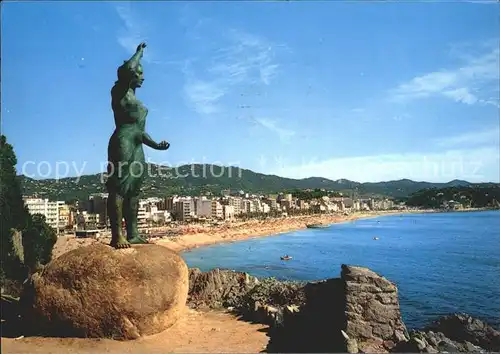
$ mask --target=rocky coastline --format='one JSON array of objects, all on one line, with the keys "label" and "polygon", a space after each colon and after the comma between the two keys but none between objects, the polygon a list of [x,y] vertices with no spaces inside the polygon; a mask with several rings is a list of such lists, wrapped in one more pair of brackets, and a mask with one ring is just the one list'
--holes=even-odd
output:
[{"label": "rocky coastline", "polygon": [[[332,352],[365,353],[397,352],[401,353],[476,352],[500,352],[500,331],[481,320],[466,314],[451,314],[440,318],[421,329],[408,329],[401,316],[397,286],[389,280],[367,268],[343,264],[340,277],[312,282],[300,282],[282,281],[271,278],[259,279],[246,273],[223,269],[216,269],[206,272],[191,267],[186,275],[187,305],[193,313],[226,313],[229,321],[225,326],[229,328],[241,321],[264,326],[269,339],[264,352]],[[2,331],[5,336],[13,326],[23,330],[18,334],[11,333],[8,337],[14,338],[20,334],[28,335],[33,323],[20,320],[18,315],[20,308],[15,298],[2,295]],[[15,348],[16,343],[10,342]]]},{"label": "rocky coastline", "polygon": [[188,305],[198,310],[227,310],[245,320],[269,325],[270,340],[267,351],[272,352],[347,352],[351,353],[398,352],[500,352],[500,332],[483,321],[465,314],[453,314],[439,318],[424,328],[408,330],[401,317],[397,287],[392,282],[364,267],[342,265],[341,277],[310,283],[279,281],[273,278],[258,279],[246,273],[220,269],[202,272],[198,269],[190,269]]}]

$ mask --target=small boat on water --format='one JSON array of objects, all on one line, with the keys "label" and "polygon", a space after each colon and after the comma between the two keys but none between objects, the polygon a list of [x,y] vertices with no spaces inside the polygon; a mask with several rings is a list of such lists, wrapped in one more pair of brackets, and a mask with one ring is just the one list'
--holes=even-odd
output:
[{"label": "small boat on water", "polygon": [[283,256],[281,256],[280,259],[283,260],[291,260],[292,258],[291,256],[287,255]]},{"label": "small boat on water", "polygon": [[326,228],[330,225],[326,224],[307,224],[306,227],[309,228]]},{"label": "small boat on water", "polygon": [[379,238],[377,237],[373,237],[373,240],[379,240]]}]

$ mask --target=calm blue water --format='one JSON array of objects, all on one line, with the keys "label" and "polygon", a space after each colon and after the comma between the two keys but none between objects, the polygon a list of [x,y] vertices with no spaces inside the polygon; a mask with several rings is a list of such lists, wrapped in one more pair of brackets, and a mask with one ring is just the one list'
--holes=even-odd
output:
[{"label": "calm blue water", "polygon": [[[340,276],[340,265],[344,263],[368,267],[396,283],[399,288],[401,308],[405,322],[409,328],[421,327],[440,315],[455,312],[465,312],[487,320],[496,326],[500,325],[500,211],[483,212],[417,214],[398,216],[388,216],[337,224],[325,229],[308,229],[270,237],[204,247],[184,253],[184,258],[190,267],[198,267],[205,271],[217,267],[243,271],[259,277],[272,276],[281,279],[304,280],[316,280]],[[280,255],[289,254],[294,258],[290,261],[280,261]]]}]

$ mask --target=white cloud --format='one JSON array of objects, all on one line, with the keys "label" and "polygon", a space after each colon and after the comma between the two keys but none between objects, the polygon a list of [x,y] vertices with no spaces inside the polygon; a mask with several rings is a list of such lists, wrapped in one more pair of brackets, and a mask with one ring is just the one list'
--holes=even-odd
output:
[{"label": "white cloud", "polygon": [[219,108],[217,103],[219,99],[223,97],[225,93],[224,89],[220,87],[215,83],[198,80],[194,80],[189,82],[189,84],[184,87],[186,96],[188,100],[192,103],[194,108],[198,113],[203,114],[212,114],[218,112]]},{"label": "white cloud", "polygon": [[222,40],[229,42],[227,46],[219,49],[211,59],[212,65],[207,68],[208,72],[214,74],[216,78],[222,79],[230,85],[245,83],[260,83],[268,85],[276,73],[279,66],[274,60],[274,55],[273,44],[263,38],[236,30],[231,30]]},{"label": "white cloud", "polygon": [[[213,30],[215,24],[208,22],[198,21],[197,33],[193,34],[193,28],[190,32],[190,39],[194,40],[195,44],[200,44],[198,49],[204,48],[203,57],[203,65],[194,58],[186,61],[184,93],[188,104],[197,112],[203,114],[212,114],[223,110],[223,98],[238,89],[251,85],[254,89],[258,86],[265,86],[271,84],[279,69],[279,64],[276,60],[276,45],[264,38],[237,30],[228,30],[219,29],[220,37],[211,36],[209,43],[221,42],[215,50],[206,49],[205,45],[204,26],[209,24]],[[207,30],[207,33],[214,33]]]},{"label": "white cloud", "polygon": [[[123,27],[116,38],[118,42],[127,52],[131,54],[135,53],[137,46],[142,42],[146,41],[148,28],[146,24],[139,21],[132,11],[130,3],[124,3],[115,7],[118,14],[123,23]],[[147,62],[151,62],[152,54],[151,49],[147,48],[144,53],[143,60]]]},{"label": "white cloud", "polygon": [[399,102],[403,102],[435,96],[439,96],[446,97],[460,103],[471,105],[476,104],[483,104],[499,106],[499,102],[498,98],[495,99],[483,97],[493,91],[498,89],[500,77],[500,51],[498,47],[498,40],[487,42],[489,46],[488,51],[479,55],[474,56],[467,53],[463,53],[459,55],[465,62],[463,66],[456,68],[437,71],[418,76],[390,91],[391,99]]},{"label": "white cloud", "polygon": [[484,5],[498,5],[498,0],[463,0],[464,2],[469,3]]},{"label": "white cloud", "polygon": [[361,182],[373,182],[395,180],[407,178],[418,181],[445,182],[455,179],[461,179],[473,182],[483,182],[487,181],[500,182],[500,128],[495,128],[461,134],[434,140],[435,151],[428,153],[415,152],[403,153],[390,153],[378,155],[368,155],[348,157],[338,157],[319,161],[315,158],[298,163],[296,158],[290,162],[281,157],[275,157],[273,161],[280,161],[273,166],[266,166],[269,170],[265,172],[293,178],[323,177],[335,180],[344,178]]},{"label": "white cloud", "polygon": [[496,128],[482,130],[482,131],[473,132],[469,132],[455,136],[442,138],[435,141],[437,146],[446,147],[454,147],[458,146],[467,147],[473,145],[478,145],[489,146],[493,148],[497,147],[500,151],[500,128],[496,127]]},{"label": "white cloud", "polygon": [[499,174],[500,154],[498,149],[492,148],[479,148],[466,150],[450,150],[428,154],[418,153],[399,153],[379,155],[369,155],[356,157],[334,158],[321,161],[295,165],[285,163],[273,170],[266,172],[293,178],[305,178],[313,176],[319,176],[335,180],[343,178],[361,182],[373,182],[395,180],[406,178],[418,181],[445,182],[455,179],[461,179],[473,182],[490,181],[499,182]]},{"label": "white cloud", "polygon": [[279,126],[277,122],[273,120],[262,118],[256,118],[255,121],[257,123],[263,127],[277,134],[278,135],[280,140],[283,141],[287,141],[295,135],[295,132],[292,130],[284,128]]}]

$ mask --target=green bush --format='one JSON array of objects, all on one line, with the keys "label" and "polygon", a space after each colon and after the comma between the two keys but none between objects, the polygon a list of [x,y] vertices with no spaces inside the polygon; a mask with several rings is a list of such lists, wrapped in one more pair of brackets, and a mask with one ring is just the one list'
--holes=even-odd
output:
[{"label": "green bush", "polygon": [[52,250],[54,245],[57,240],[57,236],[55,232],[45,221],[45,216],[38,214],[34,214],[26,227],[23,231],[22,240],[24,255],[24,263],[30,270],[35,270],[42,264],[46,264],[51,261]]}]

